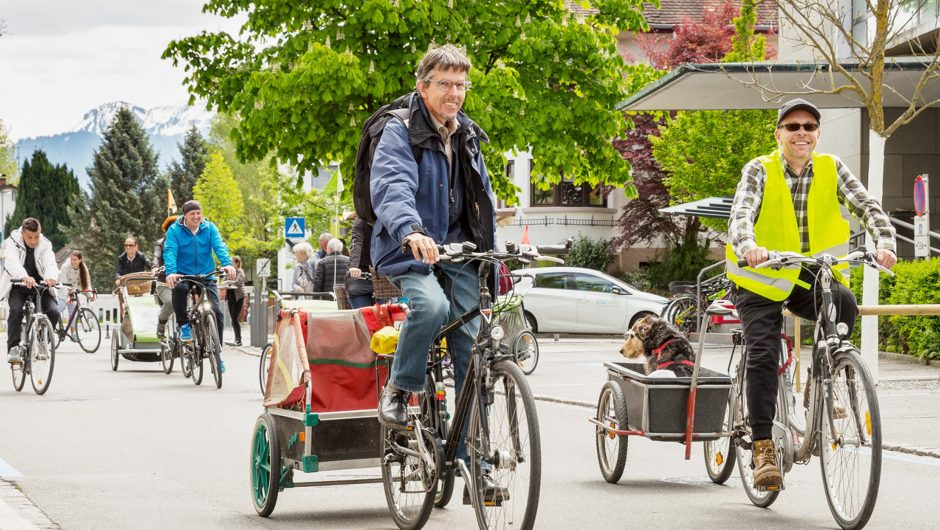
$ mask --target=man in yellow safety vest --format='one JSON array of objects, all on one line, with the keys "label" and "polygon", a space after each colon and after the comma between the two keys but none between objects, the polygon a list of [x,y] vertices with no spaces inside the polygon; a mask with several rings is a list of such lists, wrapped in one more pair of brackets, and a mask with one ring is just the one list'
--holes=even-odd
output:
[{"label": "man in yellow safety vest", "polygon": [[[768,258],[768,251],[794,251],[809,255],[824,253],[840,256],[847,253],[850,236],[849,223],[843,218],[840,205],[844,206],[872,235],[877,244],[876,258],[882,266],[890,268],[897,262],[895,232],[887,214],[842,161],[837,156],[814,152],[820,137],[820,111],[809,101],[797,98],[783,104],[779,109],[775,137],[779,148],[772,153],[753,159],[744,167],[731,210],[726,258],[728,275],[734,284],[734,300],[742,325],[748,353],[746,372],[746,397],[753,438],[754,484],[760,487],[781,486],[782,478],[771,434],[776,405],[778,365],[783,304],[799,317],[816,320],[818,298],[813,291],[813,273],[798,269],[753,269]],[[847,324],[851,334],[858,312],[855,298],[849,289],[847,267],[838,268],[832,288],[839,321]],[[746,260],[749,267],[738,267],[738,259]]]}]

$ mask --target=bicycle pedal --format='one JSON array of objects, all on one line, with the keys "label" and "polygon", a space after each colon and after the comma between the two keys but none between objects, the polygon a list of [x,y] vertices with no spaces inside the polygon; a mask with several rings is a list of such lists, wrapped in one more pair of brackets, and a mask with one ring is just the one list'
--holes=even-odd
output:
[{"label": "bicycle pedal", "polygon": [[775,486],[761,486],[756,488],[757,491],[762,492],[783,491],[785,488],[783,484]]}]

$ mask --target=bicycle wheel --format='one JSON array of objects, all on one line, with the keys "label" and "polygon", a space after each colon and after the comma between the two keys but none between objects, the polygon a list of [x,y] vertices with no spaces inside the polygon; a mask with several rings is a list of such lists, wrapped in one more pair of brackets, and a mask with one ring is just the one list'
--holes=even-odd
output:
[{"label": "bicycle wheel", "polygon": [[79,312],[76,316],[75,326],[76,330],[76,339],[81,349],[87,353],[94,353],[98,350],[101,340],[101,326],[93,311],[88,308],[81,308]]},{"label": "bicycle wheel", "polygon": [[[475,394],[467,445],[470,461],[471,486],[475,492],[472,497],[483,501],[474,504],[478,524],[482,528],[513,528],[530,529],[534,527],[539,502],[541,466],[540,438],[535,403],[527,380],[514,360],[500,360],[490,368],[489,386],[485,389],[488,405],[481,411],[479,396]],[[484,487],[488,485],[495,488],[495,494],[488,499],[484,498]]]},{"label": "bicycle wheel", "polygon": [[[413,431],[400,431],[388,429],[383,425],[380,430],[384,445],[381,470],[386,500],[393,519],[398,527],[403,530],[422,528],[429,516],[436,498],[439,479],[444,457],[441,443],[429,429],[423,429],[419,432]],[[418,436],[426,449],[430,462],[421,456],[424,454],[418,447],[419,442]]]},{"label": "bicycle wheel", "polygon": [[267,343],[263,348],[259,362],[259,383],[262,395],[266,395],[266,389],[268,373],[268,368],[273,352],[273,343]]},{"label": "bicycle wheel", "polygon": [[38,316],[33,327],[34,336],[31,341],[29,350],[30,360],[30,376],[32,385],[36,394],[42,395],[48,390],[53,374],[55,361],[54,334],[50,321],[44,316]]},{"label": "bicycle wheel", "polygon": [[834,518],[842,528],[860,528],[866,524],[875,506],[879,489],[882,458],[882,438],[879,407],[876,390],[869,372],[857,350],[853,348],[835,356],[831,380],[831,393],[823,408],[824,413],[820,440],[821,448],[820,457],[823,480],[829,506]]},{"label": "bicycle wheel", "polygon": [[[735,453],[736,449],[731,436],[727,435],[715,440],[704,442],[704,454],[707,473],[712,481],[717,484],[724,484],[730,477],[734,469]],[[733,389],[729,396],[721,428],[721,433],[729,433],[733,431],[734,413]]]},{"label": "bicycle wheel", "polygon": [[116,371],[118,367],[120,354],[119,351],[119,339],[118,335],[119,331],[116,329],[112,331],[111,343],[110,356],[111,367],[113,371]]},{"label": "bicycle wheel", "polygon": [[525,375],[529,375],[533,373],[538,363],[539,357],[539,347],[535,336],[530,330],[523,330],[516,339],[513,344],[512,350],[518,364]]},{"label": "bicycle wheel", "polygon": [[193,342],[187,346],[191,349],[191,378],[195,385],[200,385],[203,377],[203,358],[202,345],[204,341],[204,334],[200,324],[196,324],[195,322],[191,322],[191,329],[193,336]]},{"label": "bicycle wheel", "polygon": [[192,351],[192,347],[193,346],[181,343],[177,343],[176,346],[179,352],[181,372],[184,378],[190,378],[192,375],[193,366]]},{"label": "bicycle wheel", "polygon": [[204,337],[203,348],[211,369],[217,389],[222,388],[222,373],[219,367],[221,351],[221,347],[218,335],[218,330],[214,313],[207,313],[203,319]]},{"label": "bicycle wheel", "polygon": [[663,318],[675,326],[682,332],[687,334],[696,331],[698,324],[697,322],[696,305],[695,297],[686,295],[677,298],[670,302],[663,311]]},{"label": "bicycle wheel", "polygon": [[250,458],[250,482],[251,494],[255,510],[261,517],[268,517],[274,510],[280,488],[281,468],[280,442],[275,418],[272,414],[264,413],[256,421],[252,438]]},{"label": "bicycle wheel", "polygon": [[171,374],[175,360],[175,352],[176,342],[173,330],[176,328],[172,316],[165,329],[167,336],[162,339],[160,343],[160,352],[162,367],[165,374]]},{"label": "bicycle wheel", "polygon": [[26,369],[25,364],[27,361],[25,360],[19,364],[14,365],[10,365],[14,388],[17,392],[21,391],[25,384],[26,374]]},{"label": "bicycle wheel", "polygon": [[[617,435],[596,426],[596,444],[598,463],[603,477],[610,483],[617,483],[621,478],[626,462],[629,436],[623,435]],[[628,416],[625,399],[620,385],[614,381],[608,381],[603,386],[598,400],[596,420],[614,429],[621,430],[627,429],[627,420]]]},{"label": "bicycle wheel", "polygon": [[[739,439],[741,443],[735,449],[737,465],[744,489],[750,501],[756,506],[766,508],[773,504],[779,495],[781,490],[759,490],[754,484],[752,461],[752,435],[749,425],[749,418],[746,403],[746,382],[741,381],[739,385],[741,392],[734,397],[733,403],[736,408],[735,418],[740,418],[741,424],[734,427],[743,430],[744,434]],[[778,451],[778,463],[783,461]],[[780,475],[784,474],[782,466]]]}]

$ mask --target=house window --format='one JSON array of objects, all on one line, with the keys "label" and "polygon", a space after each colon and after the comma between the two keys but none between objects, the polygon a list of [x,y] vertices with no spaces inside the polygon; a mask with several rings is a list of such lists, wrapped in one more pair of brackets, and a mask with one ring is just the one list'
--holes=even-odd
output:
[{"label": "house window", "polygon": [[607,208],[608,187],[602,184],[592,187],[588,183],[575,184],[570,181],[564,181],[559,184],[553,185],[548,190],[540,190],[533,182],[531,185],[532,207],[538,207],[560,206],[565,207],[594,207]]}]

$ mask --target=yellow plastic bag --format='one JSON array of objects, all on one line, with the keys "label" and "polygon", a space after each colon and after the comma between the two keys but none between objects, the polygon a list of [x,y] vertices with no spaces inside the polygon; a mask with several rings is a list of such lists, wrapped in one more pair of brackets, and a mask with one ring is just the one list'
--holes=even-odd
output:
[{"label": "yellow plastic bag", "polygon": [[400,331],[391,326],[386,326],[373,334],[370,343],[370,347],[376,354],[389,355],[394,354],[399,339]]}]

